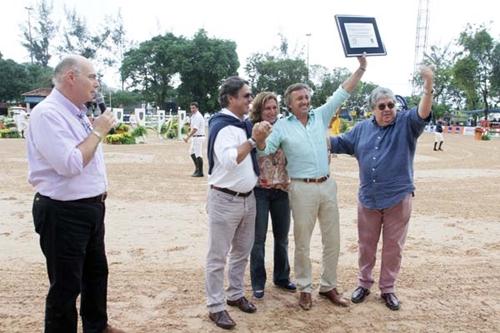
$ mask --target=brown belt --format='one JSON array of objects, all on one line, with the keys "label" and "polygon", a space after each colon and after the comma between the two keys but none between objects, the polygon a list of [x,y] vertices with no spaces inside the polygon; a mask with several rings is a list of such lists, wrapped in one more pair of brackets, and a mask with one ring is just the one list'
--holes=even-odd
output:
[{"label": "brown belt", "polygon": [[226,188],[222,188],[211,185],[210,187],[215,190],[229,194],[234,196],[241,197],[248,197],[251,193],[252,195],[252,191],[251,191],[244,193],[240,192],[236,192]]},{"label": "brown belt", "polygon": [[308,183],[321,183],[325,181],[329,178],[329,175],[324,176],[319,178],[290,178],[293,180],[298,181],[302,181]]}]

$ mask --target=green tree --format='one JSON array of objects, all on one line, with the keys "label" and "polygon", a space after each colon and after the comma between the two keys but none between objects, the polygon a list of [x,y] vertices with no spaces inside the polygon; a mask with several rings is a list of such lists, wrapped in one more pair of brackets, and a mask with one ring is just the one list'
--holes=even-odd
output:
[{"label": "green tree", "polygon": [[85,18],[78,16],[75,9],[69,10],[65,8],[67,22],[63,33],[63,42],[58,46],[58,50],[61,55],[72,54],[78,54],[90,59],[94,59],[97,63],[98,71],[103,66],[108,66],[114,63],[113,54],[110,50],[111,50],[110,42],[112,30],[111,26],[105,25],[100,27],[98,31],[91,31],[88,27]]},{"label": "green tree", "polygon": [[182,64],[186,43],[184,37],[177,37],[171,33],[168,33],[163,36],[157,36],[150,40],[143,42],[136,48],[130,50],[125,53],[122,65],[120,71],[122,76],[131,88],[137,89],[142,92],[144,99],[148,102],[152,102],[163,108],[167,100],[175,95],[174,80],[178,71]]},{"label": "green tree", "polygon": [[308,70],[305,61],[301,58],[301,54],[290,53],[287,39],[280,33],[280,45],[269,52],[252,54],[248,59],[245,67],[245,71],[248,75],[253,92],[258,93],[262,91],[272,91],[279,95],[283,95],[287,87],[292,84],[299,82],[307,82]]},{"label": "green tree", "polygon": [[50,4],[45,0],[41,0],[37,6],[35,14],[36,23],[31,29],[29,21],[27,25],[21,26],[21,27],[25,40],[22,44],[34,58],[34,63],[47,68],[51,55],[50,45],[57,31],[57,26],[51,18],[52,15],[53,5],[52,1]]},{"label": "green tree", "polygon": [[315,106],[319,106],[325,103],[342,82],[350,76],[350,72],[345,68],[335,68],[333,71],[325,73],[319,78],[319,83],[314,85],[314,93],[312,97],[311,104]]},{"label": "green tree", "polygon": [[478,65],[476,61],[471,57],[466,57],[458,60],[455,64],[453,68],[453,72],[455,77],[454,81],[457,85],[464,93],[466,97],[466,107],[469,109],[478,109],[480,106],[480,99],[478,93],[478,79],[479,81],[477,70]]},{"label": "green tree", "polygon": [[[333,93],[351,74],[347,68],[335,68],[330,72],[325,72],[321,69],[321,76],[316,77],[316,71],[313,71],[314,80],[320,80],[312,86],[315,88],[311,103],[315,108],[327,102],[327,100]],[[342,107],[350,112],[354,111],[358,115],[360,115],[361,111],[366,109],[366,101],[368,96],[376,86],[375,84],[367,82],[360,81],[354,90],[351,94],[350,98],[345,101]]]},{"label": "green tree", "polygon": [[[126,32],[121,14],[121,10],[119,10],[117,16],[114,18],[110,18],[109,20],[111,28],[111,34],[110,36],[112,44],[111,46],[112,54],[114,54],[115,60],[113,63],[117,63],[119,68],[123,62],[124,56],[126,51],[132,47],[132,42],[127,39]],[[125,79],[120,75],[121,79],[121,89],[124,90]]]},{"label": "green tree", "polygon": [[245,69],[249,76],[253,92],[258,93],[262,91],[273,91],[280,95],[284,93],[287,87],[292,84],[299,82],[305,82],[307,78],[307,68],[305,62],[301,59],[283,59],[267,54],[253,54],[247,61]]},{"label": "green tree", "polygon": [[491,84],[491,90],[492,96],[496,96],[495,100],[496,100],[497,105],[499,103],[500,99],[500,43],[497,43],[493,51],[493,57],[492,55],[493,63],[492,69]]},{"label": "green tree", "polygon": [[192,39],[186,41],[182,54],[179,70],[181,82],[177,90],[178,94],[177,103],[186,109],[191,101],[198,101],[201,112],[212,112],[219,109],[218,98],[218,89],[223,79],[233,75],[237,75],[237,71],[239,64],[235,42],[213,38],[209,38],[205,30],[201,29],[196,33]]},{"label": "green tree", "polygon": [[10,101],[19,102],[21,99],[21,94],[26,91],[30,90],[30,85],[28,73],[26,66],[19,64],[14,61],[10,59],[5,60],[0,57],[0,77],[4,78],[0,82],[0,101]]},{"label": "green tree", "polygon": [[455,65],[453,70],[456,82],[465,93],[468,106],[473,107],[481,105],[484,109],[485,117],[487,117],[491,100],[492,89],[496,89],[495,69],[498,65],[499,59],[494,57],[498,54],[498,43],[493,39],[484,25],[477,27],[468,25],[465,31],[461,33],[458,39],[458,44],[463,47],[463,52],[459,54],[459,58]]},{"label": "green tree", "polygon": [[137,91],[125,91],[121,90],[113,93],[111,98],[113,103],[113,107],[117,107],[124,108],[124,110],[133,111],[134,108],[140,105],[143,98],[141,93]]},{"label": "green tree", "polygon": [[[439,119],[443,117],[445,113],[449,113],[452,107],[460,108],[464,103],[464,95],[454,80],[454,71],[453,71],[455,59],[457,55],[451,51],[449,43],[448,45],[441,47],[433,45],[430,49],[430,52],[425,54],[424,57],[423,64],[435,67],[434,68],[434,91],[433,98],[434,102],[432,115],[434,119]],[[423,82],[419,73],[415,73],[414,80],[418,86],[422,86]],[[411,99],[412,103],[411,107],[416,106],[420,100],[420,96],[415,96],[415,98]]]},{"label": "green tree", "polygon": [[53,69],[51,67],[47,67],[37,64],[25,64],[25,69],[28,74],[27,82],[28,80],[28,90],[31,90],[39,88],[47,88],[52,86]]},{"label": "green tree", "polygon": [[[434,67],[434,92],[433,97],[434,101],[443,104],[452,104],[456,95],[457,89],[453,82],[453,66],[456,58],[456,54],[451,52],[449,44],[443,47],[435,46],[431,46],[430,52],[425,54],[423,62],[426,65],[430,65]],[[419,73],[415,73],[415,79],[420,87],[423,83]]]}]

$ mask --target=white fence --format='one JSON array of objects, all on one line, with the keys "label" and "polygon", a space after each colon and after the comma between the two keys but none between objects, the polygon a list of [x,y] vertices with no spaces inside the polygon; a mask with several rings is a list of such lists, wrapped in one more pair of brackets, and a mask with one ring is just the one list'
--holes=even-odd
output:
[{"label": "white fence", "polygon": [[[177,117],[179,126],[178,127],[178,139],[182,139],[182,128],[186,121],[187,121],[186,112],[185,110],[179,110],[177,115],[168,114],[163,110],[157,110],[155,114],[146,114],[146,110],[141,108],[136,108],[133,114],[135,118],[135,124],[146,127],[156,129],[160,134],[162,125],[172,119]],[[130,119],[124,123],[132,125]]]}]

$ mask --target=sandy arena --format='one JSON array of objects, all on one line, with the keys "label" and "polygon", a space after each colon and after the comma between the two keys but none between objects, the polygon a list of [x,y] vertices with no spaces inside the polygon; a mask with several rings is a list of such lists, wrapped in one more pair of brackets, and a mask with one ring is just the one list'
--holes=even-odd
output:
[{"label": "sandy arena", "polygon": [[[392,312],[381,302],[377,285],[364,303],[344,308],[335,307],[317,294],[321,257],[321,242],[317,226],[312,240],[313,280],[316,290],[313,294],[313,308],[307,313],[298,307],[298,295],[278,290],[268,281],[265,297],[255,302],[258,308],[256,314],[245,314],[234,308],[227,309],[237,324],[235,332],[500,332],[500,140],[476,141],[470,136],[445,135],[444,152],[432,152],[433,135],[425,132],[419,140],[415,165],[416,197],[397,290],[402,306],[400,311]],[[109,265],[108,311],[111,324],[132,332],[222,332],[208,319],[204,287],[204,266],[207,242],[207,217],[205,211],[207,178],[192,178],[193,166],[188,154],[188,145],[181,141],[161,141],[151,134],[145,144],[122,146],[104,145],[110,184],[107,203],[106,240]],[[31,209],[33,190],[27,182],[27,166],[25,144],[22,139],[1,139],[0,144],[0,265],[0,332],[39,332],[43,330],[44,302],[48,286],[45,263],[32,222]],[[358,181],[358,168],[355,159],[348,156],[338,156],[332,159],[331,170],[338,183],[341,224],[341,253],[338,270],[340,290],[348,297],[356,286],[357,260],[356,205]],[[266,258],[268,273],[272,271],[272,232],[268,233]],[[290,257],[293,271],[294,236],[290,233]],[[252,296],[248,270],[246,280],[247,297]],[[379,261],[374,275],[378,280]]]}]

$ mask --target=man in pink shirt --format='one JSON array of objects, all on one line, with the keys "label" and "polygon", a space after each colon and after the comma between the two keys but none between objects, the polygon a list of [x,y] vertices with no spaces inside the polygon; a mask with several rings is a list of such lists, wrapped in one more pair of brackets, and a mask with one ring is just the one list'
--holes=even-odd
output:
[{"label": "man in pink shirt", "polygon": [[86,116],[85,103],[93,98],[99,85],[95,69],[89,60],[80,56],[68,56],[56,66],[53,81],[55,86],[50,95],[33,109],[27,136],[29,182],[36,189],[32,212],[36,231],[40,236],[40,245],[46,261],[50,286],[46,301],[45,332],[77,332],[77,321],[76,298],[81,294],[80,312],[82,319],[83,332],[118,333],[124,331],[108,326],[107,307],[107,286],[108,268],[104,243],[104,221],[107,180],[101,141],[116,121],[111,112],[105,112],[91,124]]}]

